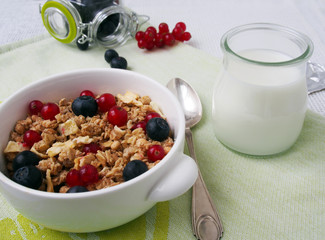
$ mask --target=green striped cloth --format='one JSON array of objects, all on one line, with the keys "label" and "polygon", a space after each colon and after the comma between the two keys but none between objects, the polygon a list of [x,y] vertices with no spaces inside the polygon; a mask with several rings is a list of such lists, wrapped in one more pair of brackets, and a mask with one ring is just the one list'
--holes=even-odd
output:
[{"label": "green striped cloth", "polygon": [[[128,60],[129,70],[138,72],[148,76],[165,85],[172,77],[179,77],[188,81],[197,91],[201,98],[204,112],[202,121],[193,129],[194,141],[201,171],[224,226],[224,240],[229,239],[325,239],[325,118],[308,110],[302,134],[294,146],[287,152],[279,156],[264,158],[256,158],[240,155],[229,150],[217,141],[212,132],[211,107],[212,87],[215,82],[220,65],[220,60],[181,42],[174,47],[147,51],[139,49],[134,40],[116,50]],[[137,219],[117,228],[101,232],[80,234],[59,232],[45,228],[21,216],[0,194],[0,239],[134,239],[138,240],[151,239],[159,240],[172,239],[195,239],[192,233],[190,212],[191,198],[191,190],[183,195],[168,202],[161,202]],[[84,52],[71,45],[62,44],[46,35],[35,39],[0,48],[0,100],[3,100],[16,90],[29,83],[50,75],[74,69],[93,68],[109,68],[104,59],[105,49],[99,47],[90,49]]]}]

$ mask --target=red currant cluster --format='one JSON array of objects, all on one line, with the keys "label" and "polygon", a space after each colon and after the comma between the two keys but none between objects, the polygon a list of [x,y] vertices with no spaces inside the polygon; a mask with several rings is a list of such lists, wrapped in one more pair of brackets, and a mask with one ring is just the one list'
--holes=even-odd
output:
[{"label": "red currant cluster", "polygon": [[44,104],[40,101],[38,100],[34,100],[30,102],[28,107],[30,115],[37,115],[40,113],[42,118],[45,120],[55,120],[55,117],[60,111],[59,107],[54,103],[51,102]]},{"label": "red currant cluster", "polygon": [[[45,120],[55,120],[55,116],[60,112],[59,106],[56,104],[51,102],[44,104],[40,101],[38,100],[34,100],[30,102],[28,106],[30,116],[31,115],[39,115]],[[29,130],[24,133],[23,138],[24,141],[23,144],[26,147],[32,147],[34,143],[39,142],[42,138],[41,136],[37,131],[33,130]]]},{"label": "red currant cluster", "polygon": [[184,22],[178,22],[175,26],[171,33],[169,30],[169,26],[165,23],[161,23],[158,28],[158,32],[157,33],[157,29],[152,26],[148,27],[145,32],[141,31],[138,31],[135,36],[136,41],[137,40],[139,48],[144,49],[150,50],[156,47],[160,48],[166,45],[170,46],[174,45],[175,41],[180,41],[182,42],[187,41],[191,39],[191,34],[188,32],[186,32],[186,26]]},{"label": "red currant cluster", "polygon": [[96,183],[99,179],[99,177],[97,169],[93,165],[87,164],[83,166],[78,170],[76,169],[71,169],[68,173],[66,177],[66,182],[70,187],[79,186],[87,186],[91,184]]}]

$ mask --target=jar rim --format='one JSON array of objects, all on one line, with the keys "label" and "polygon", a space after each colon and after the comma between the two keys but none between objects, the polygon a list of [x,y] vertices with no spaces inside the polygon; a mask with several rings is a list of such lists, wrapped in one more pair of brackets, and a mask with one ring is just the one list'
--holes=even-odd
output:
[{"label": "jar rim", "polygon": [[[290,65],[294,64],[299,63],[310,58],[313,52],[314,48],[313,43],[310,38],[306,35],[291,28],[284,26],[276,24],[270,23],[250,23],[252,24],[247,24],[235,27],[226,32],[222,37],[220,43],[221,47],[223,51],[231,54],[241,60],[246,62],[264,66],[279,66]],[[253,30],[262,30],[275,31],[286,34],[291,37],[293,37],[306,45],[305,50],[299,55],[289,60],[285,61],[272,62],[262,61],[252,59],[244,57],[239,54],[230,47],[229,40],[236,35],[245,32]]]}]

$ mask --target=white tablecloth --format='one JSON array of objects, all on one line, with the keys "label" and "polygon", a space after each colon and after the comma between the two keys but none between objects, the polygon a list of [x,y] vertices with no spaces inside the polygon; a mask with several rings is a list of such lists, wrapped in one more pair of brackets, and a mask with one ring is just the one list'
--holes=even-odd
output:
[{"label": "white tablecloth", "polygon": [[[325,0],[310,0],[306,1],[300,0],[213,0],[200,1],[194,0],[166,0],[162,1],[154,0],[121,0],[120,3],[132,9],[139,14],[144,14],[150,16],[150,21],[155,28],[162,22],[166,22],[172,27],[179,21],[184,21],[192,35],[192,39],[187,43],[190,45],[217,57],[222,58],[222,53],[219,46],[219,42],[222,34],[231,28],[242,24],[258,22],[267,22],[281,24],[298,30],[306,34],[312,39],[315,49],[311,60],[321,64],[325,64]],[[39,11],[39,4],[46,2],[39,0],[0,0],[0,45],[8,44],[43,34],[47,33],[42,23]],[[325,115],[325,91],[311,94],[309,97],[309,108],[324,115]]]}]

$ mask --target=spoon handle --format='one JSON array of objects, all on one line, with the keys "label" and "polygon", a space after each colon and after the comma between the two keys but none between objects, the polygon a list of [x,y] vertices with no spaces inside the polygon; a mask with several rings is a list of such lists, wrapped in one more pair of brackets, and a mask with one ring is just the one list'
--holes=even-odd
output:
[{"label": "spoon handle", "polygon": [[[223,231],[222,223],[218,214],[215,208],[212,200],[209,194],[199,169],[199,174],[197,179],[194,185],[192,191],[192,228],[193,232],[197,239],[208,240],[212,239],[216,240],[221,238]],[[190,128],[186,128],[185,133],[187,143],[190,154],[193,159],[197,162],[193,141],[193,137]]]}]

